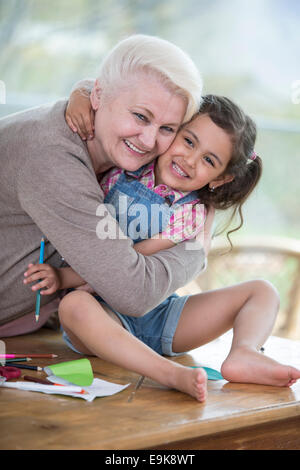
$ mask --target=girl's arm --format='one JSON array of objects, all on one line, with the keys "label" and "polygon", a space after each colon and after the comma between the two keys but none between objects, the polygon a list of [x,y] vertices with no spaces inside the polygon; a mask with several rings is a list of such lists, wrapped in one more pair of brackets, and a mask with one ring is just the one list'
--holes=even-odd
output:
[{"label": "girl's arm", "polygon": [[86,282],[86,281],[79,276],[71,267],[67,267],[63,268],[58,268],[61,286],[60,289],[75,288],[79,287],[87,283]]},{"label": "girl's arm", "polygon": [[[153,238],[144,240],[134,245],[134,249],[138,252],[144,255],[151,255],[174,246],[184,240],[183,235],[177,232],[176,238],[176,242],[166,237],[170,234],[171,223],[164,232],[154,236]],[[203,211],[203,218],[198,214],[199,219],[197,229],[194,234],[191,231],[189,239],[195,238],[201,242],[206,256],[207,257],[210,249],[212,233],[211,234],[215,211],[213,207],[209,207],[207,213]],[[174,233],[174,224],[178,224],[178,220],[181,223],[178,225],[183,227],[184,220],[179,220],[183,214],[184,213],[179,211],[176,223],[176,217],[172,224],[172,229]]]},{"label": "girl's arm", "polygon": [[71,93],[65,113],[65,118],[67,123],[73,132],[77,132],[83,140],[91,140],[94,136],[94,111],[92,108],[90,100],[90,94],[94,84],[94,80],[87,79],[76,83],[71,91]]},{"label": "girl's arm", "polygon": [[156,238],[146,239],[142,241],[135,244],[134,248],[137,252],[147,256],[157,253],[159,251],[167,249],[172,247],[175,246],[175,242],[174,244],[171,240],[164,238],[162,238],[161,234],[158,235],[160,236]]}]

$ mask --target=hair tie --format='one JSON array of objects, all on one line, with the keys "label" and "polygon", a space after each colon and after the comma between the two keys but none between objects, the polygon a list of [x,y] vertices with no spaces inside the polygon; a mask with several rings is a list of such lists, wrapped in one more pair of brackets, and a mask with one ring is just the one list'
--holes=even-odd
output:
[{"label": "hair tie", "polygon": [[255,151],[254,150],[249,158],[250,160],[254,161],[256,159],[257,155]]}]

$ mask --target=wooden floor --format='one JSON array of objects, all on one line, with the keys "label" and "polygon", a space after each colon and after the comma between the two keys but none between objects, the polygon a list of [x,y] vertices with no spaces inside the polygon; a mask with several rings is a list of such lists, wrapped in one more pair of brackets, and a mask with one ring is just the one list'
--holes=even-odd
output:
[{"label": "wooden floor", "polygon": [[[224,381],[209,381],[209,396],[205,404],[201,404],[190,397],[174,390],[167,389],[146,378],[130,402],[129,398],[139,379],[137,375],[96,358],[90,358],[95,377],[122,384],[131,383],[130,387],[115,396],[96,399],[90,403],[74,398],[0,388],[0,426],[1,430],[0,449],[174,449],[300,449],[300,381],[290,388],[284,388],[243,384],[231,384]],[[26,353],[55,353],[59,356],[53,363],[80,358],[65,346],[59,334],[51,330],[43,329],[35,334],[6,339],[6,352]],[[180,358],[172,359],[186,365],[201,365],[219,369],[230,345],[230,334]],[[300,343],[271,336],[265,346],[265,354],[284,363],[288,363],[300,368]],[[31,362],[37,365],[46,365],[50,360],[40,359]]]}]

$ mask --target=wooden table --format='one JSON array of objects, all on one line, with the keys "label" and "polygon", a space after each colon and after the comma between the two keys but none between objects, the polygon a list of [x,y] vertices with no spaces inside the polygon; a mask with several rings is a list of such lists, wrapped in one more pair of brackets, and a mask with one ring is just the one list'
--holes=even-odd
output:
[{"label": "wooden table", "polygon": [[[209,381],[209,397],[203,405],[190,397],[174,390],[168,389],[146,378],[130,402],[130,397],[140,376],[96,358],[90,358],[95,377],[122,384],[131,383],[130,387],[111,397],[97,398],[91,403],[75,398],[0,388],[0,426],[1,430],[0,449],[180,449],[300,449],[300,381],[289,388],[242,384],[231,384],[225,381]],[[59,355],[52,363],[75,359],[81,357],[68,349],[57,332],[42,329],[34,334],[4,339],[7,352],[55,353]],[[175,360],[186,365],[201,365],[219,369],[230,345],[230,335],[225,335],[220,339]],[[265,345],[265,355],[300,368],[300,350],[299,343],[272,336]],[[36,365],[46,365],[51,361],[44,359],[32,360]],[[30,371],[31,375],[45,374]]]}]

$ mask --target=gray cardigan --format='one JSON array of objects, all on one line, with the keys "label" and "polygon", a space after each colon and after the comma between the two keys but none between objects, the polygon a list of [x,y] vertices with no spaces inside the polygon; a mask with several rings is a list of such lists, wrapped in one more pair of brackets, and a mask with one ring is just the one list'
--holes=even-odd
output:
[{"label": "gray cardigan", "polygon": [[[201,246],[193,246],[191,251],[185,248],[192,242],[186,242],[151,256],[146,256],[136,253],[130,238],[114,239],[98,239],[96,228],[104,212],[99,209],[104,197],[97,180],[85,143],[69,129],[64,118],[66,99],[54,104],[43,106],[0,119],[0,325],[23,316],[35,308],[35,295],[28,286],[23,285],[23,275],[28,264],[38,262],[41,236],[46,236],[45,261],[59,268],[62,258],[115,309],[123,313],[135,316],[143,315],[200,273],[204,266],[205,256]],[[55,295],[42,297],[42,304],[47,304]],[[110,226],[117,223],[106,211],[106,217],[111,217]]]}]

